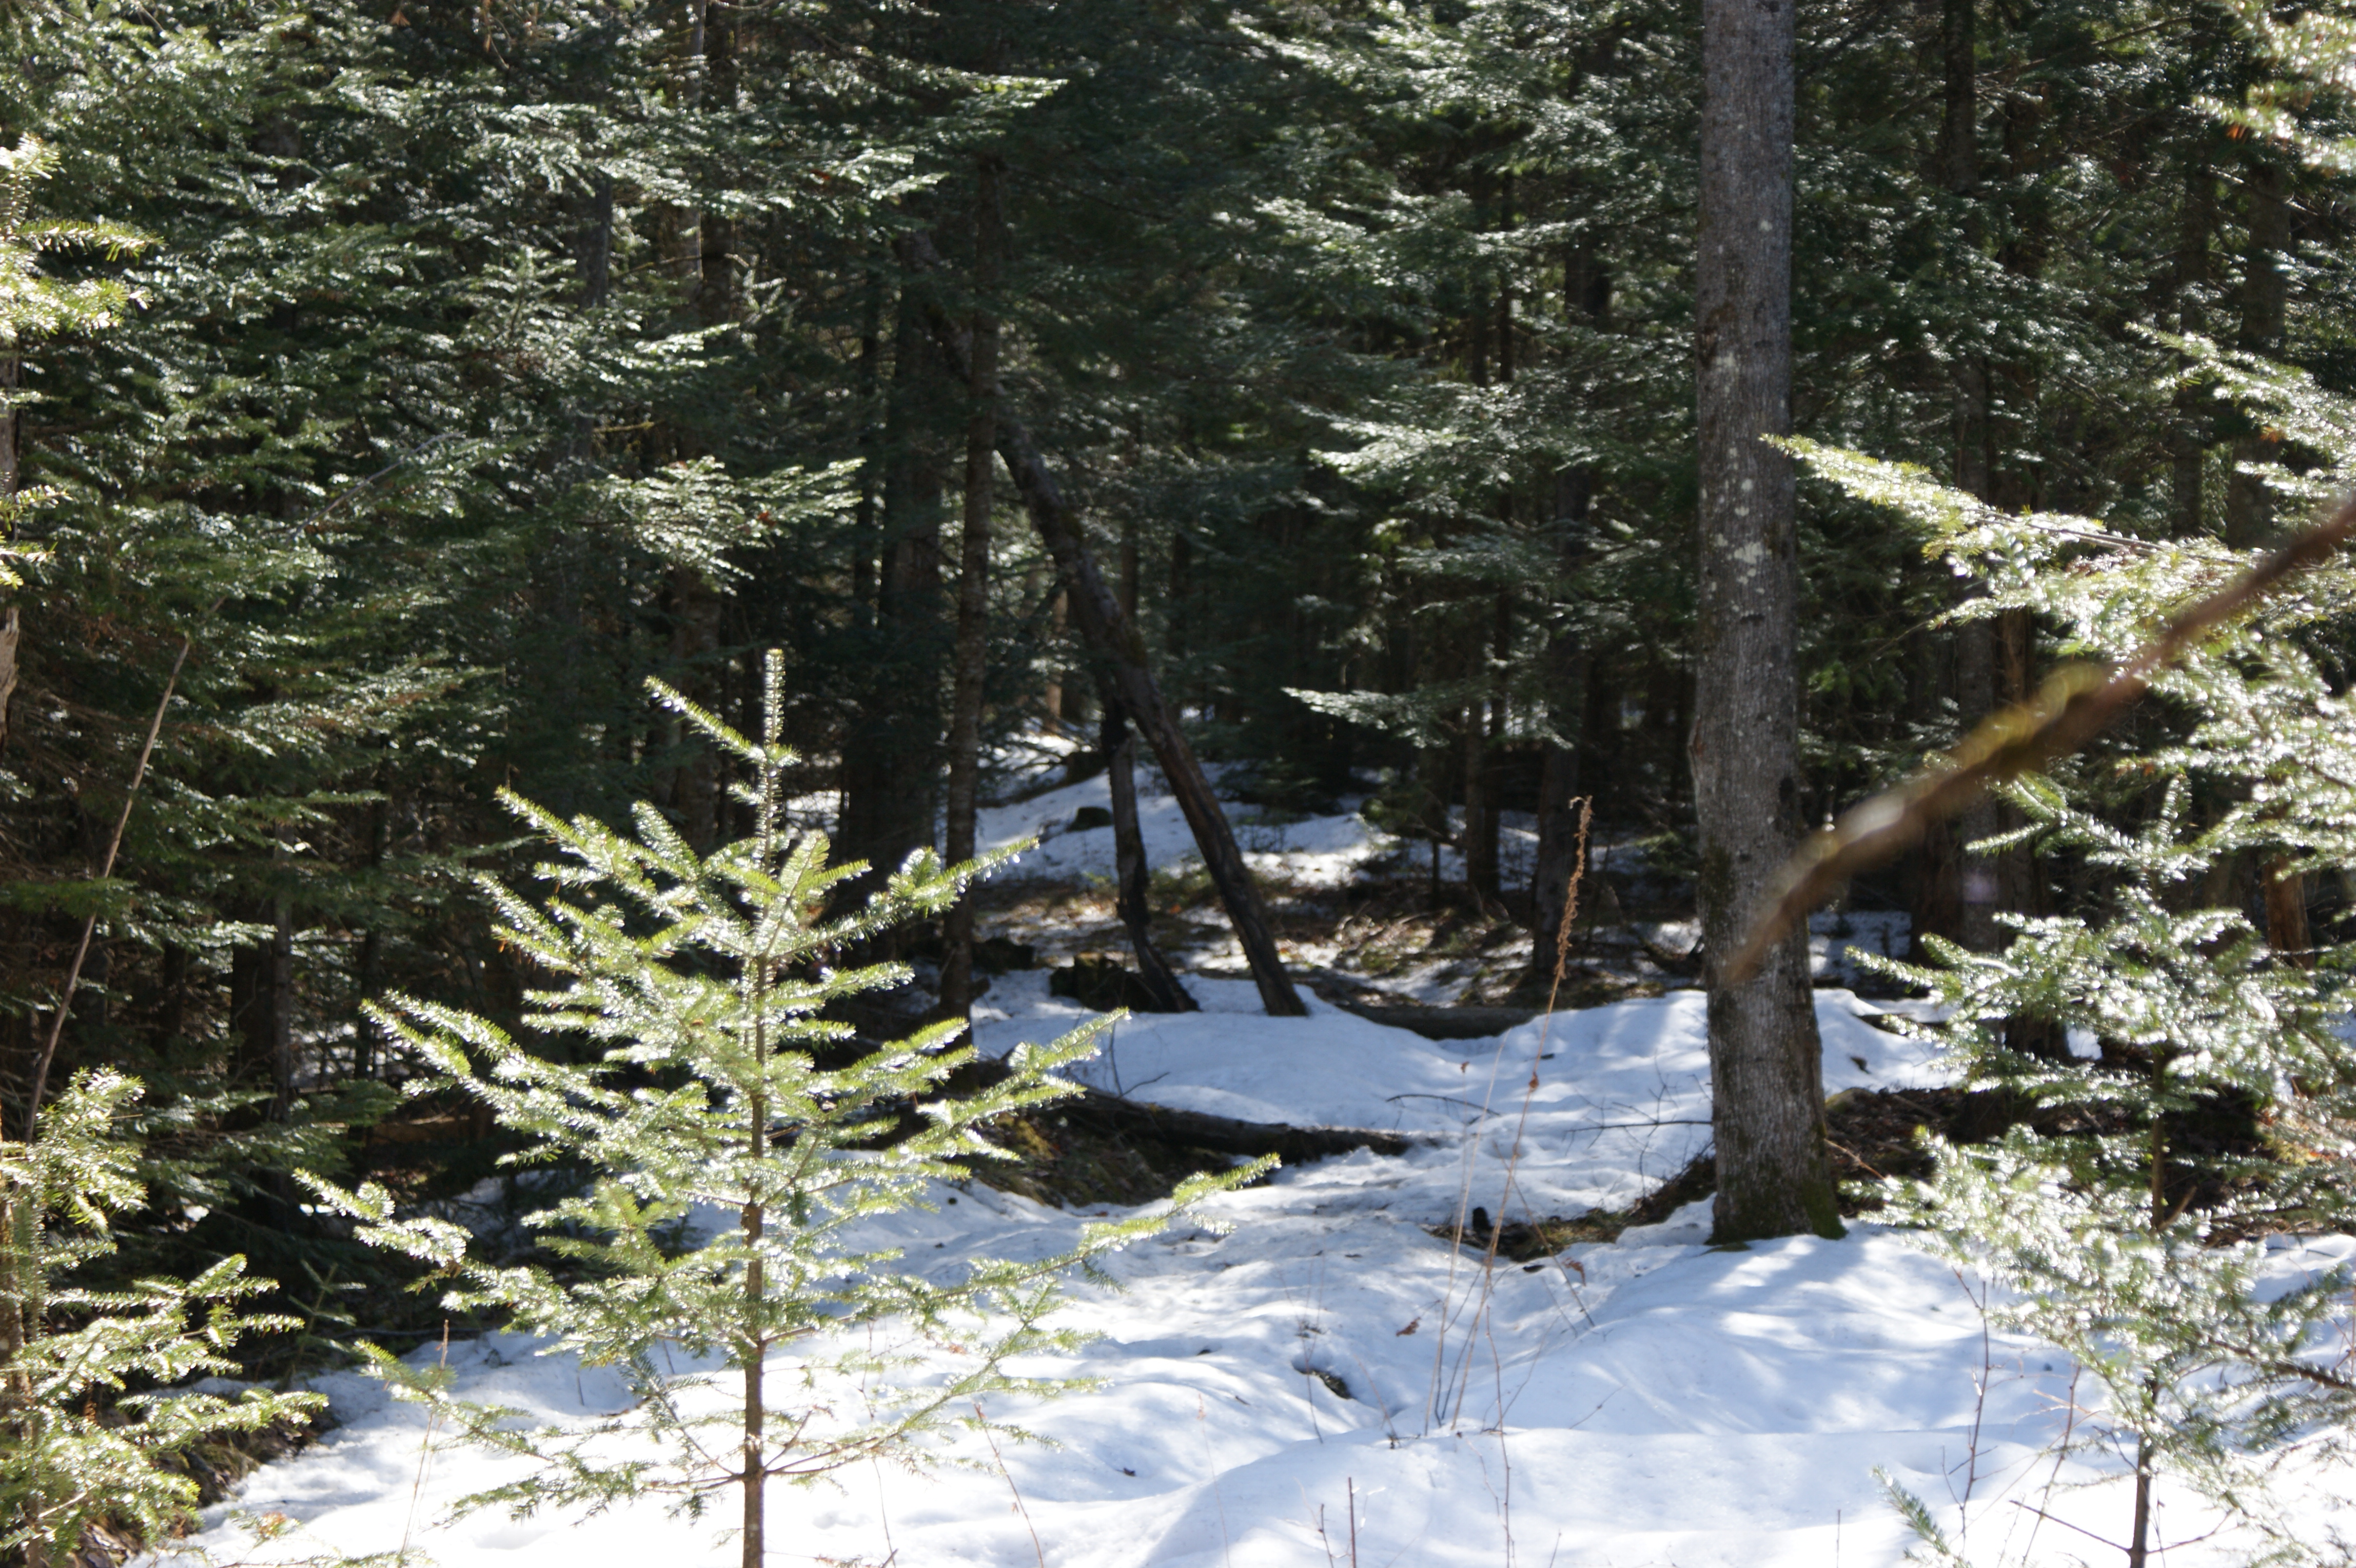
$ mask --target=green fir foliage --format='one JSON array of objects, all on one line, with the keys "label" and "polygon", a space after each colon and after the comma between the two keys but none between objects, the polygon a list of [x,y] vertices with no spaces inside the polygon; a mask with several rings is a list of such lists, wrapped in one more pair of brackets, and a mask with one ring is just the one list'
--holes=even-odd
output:
[{"label": "green fir foliage", "polygon": [[940,1428],[975,1420],[984,1395],[1051,1392],[1062,1385],[1016,1372],[1013,1359],[1077,1342],[1050,1322],[1061,1276],[1163,1227],[1179,1208],[1261,1174],[1272,1160],[1190,1179],[1165,1207],[1087,1227],[1071,1251],[1039,1259],[979,1260],[926,1273],[861,1235],[862,1221],[934,1202],[978,1160],[1008,1158],[987,1135],[992,1120],[1076,1092],[1054,1069],[1092,1054],[1105,1021],[1015,1054],[997,1081],[971,1088],[977,1059],[952,1020],[880,1046],[826,1015],[832,1004],[905,980],[904,965],[843,965],[844,955],[898,921],[942,908],[997,858],[951,867],[921,852],[855,913],[829,913],[834,894],[862,865],[829,865],[826,835],[787,832],[780,661],[771,657],[766,738],[753,742],[665,686],[656,694],[752,776],[735,796],[753,823],[748,836],[700,855],[648,807],[628,832],[509,802],[562,856],[538,868],[552,892],[537,901],[494,884],[500,935],[553,983],[530,993],[530,1047],[477,1015],[398,997],[381,1018],[439,1071],[419,1087],[463,1086],[530,1143],[509,1163],[547,1168],[559,1196],[529,1219],[547,1261],[504,1268],[469,1260],[466,1234],[443,1220],[399,1219],[382,1187],[321,1191],[365,1219],[364,1236],[444,1270],[452,1310],[498,1313],[512,1328],[624,1378],[631,1398],[620,1413],[560,1427],[530,1425],[515,1412],[452,1401],[433,1379],[379,1349],[370,1363],[402,1396],[426,1404],[470,1440],[537,1462],[526,1476],[473,1495],[461,1507],[599,1508],[644,1494],[668,1495],[691,1513],[724,1488],[813,1478],[870,1458],[917,1464]]},{"label": "green fir foliage", "polygon": [[240,1338],[294,1326],[287,1319],[244,1313],[241,1302],[270,1287],[246,1274],[244,1258],[231,1254],[188,1279],[148,1275],[106,1290],[83,1283],[89,1266],[116,1250],[110,1222],[145,1208],[141,1142],[120,1126],[143,1091],[135,1080],[104,1069],[80,1074],[42,1112],[37,1142],[0,1144],[0,1552],[27,1552],[34,1562],[129,1541],[162,1541],[192,1518],[198,1488],[181,1455],[202,1442],[284,1422],[304,1423],[325,1404],[320,1395],[247,1390],[234,1396],[177,1386],[200,1377],[237,1374]]},{"label": "green fir foliage", "polygon": [[[2356,1225],[2356,1085],[2344,1033],[2356,948],[2343,928],[2308,950],[2274,950],[2246,914],[2218,900],[2236,874],[2273,878],[2356,868],[2356,741],[2335,653],[2356,609],[2356,567],[2340,561],[2306,575],[2156,679],[2165,730],[2104,747],[2008,790],[2026,824],[2012,836],[2076,867],[2091,896],[2069,915],[1999,917],[2014,934],[2004,950],[1979,954],[1933,938],[1936,966],[1885,966],[1939,1002],[1944,1020],[1929,1031],[1952,1052],[1968,1084],[2018,1109],[2022,1122],[1988,1145],[1932,1142],[1935,1176],[1886,1188],[1894,1217],[1922,1226],[1933,1247],[2007,1287],[1987,1306],[1993,1320],[2064,1348],[2106,1394],[2070,1445],[2180,1483],[2260,1540],[2265,1562],[2326,1562],[2336,1548],[2286,1527],[2271,1483],[2341,1459],[2356,1393],[2337,1338],[2350,1273],[2328,1268],[2286,1281],[2266,1262],[2284,1240]],[[2060,653],[2106,666],[2126,660],[2172,611],[2226,583],[2251,558],[2210,541],[2147,542],[2084,516],[2001,513],[1914,470],[1800,444],[1809,466],[1859,497],[1904,511],[1930,550],[1982,577],[1988,591],[1969,614],[2030,608],[2057,628]],[[2299,376],[2206,353],[2192,375],[2217,381],[2334,457],[2299,489],[2345,489],[2354,409]]]}]

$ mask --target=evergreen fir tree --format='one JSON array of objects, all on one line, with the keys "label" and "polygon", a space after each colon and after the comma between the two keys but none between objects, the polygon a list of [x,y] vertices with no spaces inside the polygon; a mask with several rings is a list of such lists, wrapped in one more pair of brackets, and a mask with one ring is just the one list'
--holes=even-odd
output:
[{"label": "evergreen fir tree", "polygon": [[[467,1261],[466,1234],[444,1221],[397,1219],[382,1187],[329,1195],[367,1220],[364,1235],[452,1271],[451,1307],[502,1312],[514,1328],[625,1376],[636,1399],[621,1414],[564,1429],[519,1426],[510,1412],[460,1403],[380,1350],[377,1369],[480,1444],[535,1461],[531,1473],[461,1504],[599,1509],[640,1495],[667,1496],[692,1514],[730,1487],[740,1493],[744,1563],[763,1562],[765,1487],[773,1477],[804,1481],[868,1458],[919,1463],[926,1438],[994,1391],[1049,1392],[1055,1385],[1012,1372],[1011,1358],[1071,1346],[1073,1335],[1048,1326],[1060,1275],[1165,1225],[1173,1209],[1090,1226],[1070,1251],[1038,1261],[976,1261],[956,1280],[932,1280],[856,1239],[861,1220],[918,1205],[972,1160],[1003,1157],[986,1137],[991,1120],[1076,1092],[1052,1071],[1093,1051],[1101,1023],[1014,1056],[996,1081],[970,1089],[975,1052],[952,1045],[963,1023],[949,1019],[879,1047],[825,1015],[831,1003],[905,980],[900,965],[835,969],[835,959],[894,922],[943,909],[990,861],[949,866],[919,851],[856,913],[827,915],[830,894],[865,868],[829,865],[826,836],[787,832],[781,660],[770,656],[764,737],[753,742],[666,686],[656,695],[752,776],[736,793],[754,832],[701,855],[650,806],[625,834],[584,816],[566,821],[511,796],[509,803],[563,855],[539,871],[554,890],[541,902],[494,885],[501,936],[559,984],[531,993],[530,1027],[591,1042],[597,1059],[578,1067],[527,1047],[481,1016],[400,997],[380,1015],[408,1044],[531,1142],[514,1163],[573,1162],[591,1181],[527,1220],[560,1264],[495,1267]],[[1261,1173],[1264,1161],[1183,1184],[1178,1208]],[[605,1440],[617,1433],[650,1440],[621,1452]],[[671,1354],[717,1366],[674,1373]]]},{"label": "evergreen fir tree", "polygon": [[[2351,1282],[2348,1270],[2319,1270],[2287,1285],[2268,1276],[2270,1240],[2356,1225],[2356,1073],[2340,1030],[2356,950],[2344,932],[2306,948],[2217,899],[2240,864],[2268,882],[2356,865],[2356,739],[2334,677],[2356,602],[2356,569],[2341,560],[2312,571],[2156,679],[2164,734],[2126,736],[2009,791],[2028,822],[2015,837],[2078,864],[2088,895],[2068,915],[2002,918],[2015,934],[2006,950],[1980,954],[1933,939],[1940,968],[1892,966],[1944,1006],[1936,1030],[1970,1085],[2020,1109],[2024,1122],[1987,1146],[1933,1141],[1933,1177],[1891,1187],[1892,1210],[1954,1262],[2002,1284],[1990,1316],[2062,1348],[2100,1381],[2107,1398],[2071,1438],[2073,1448],[2115,1454],[2133,1479],[2122,1530],[2131,1564],[2154,1552],[2155,1483],[2170,1477],[2262,1540],[2265,1562],[2325,1562],[2332,1544],[2301,1538],[2283,1522],[2268,1482],[2294,1455],[2302,1466],[2341,1457],[2356,1383],[2327,1348]],[[1925,527],[1930,550],[1986,575],[1987,597],[1966,602],[1972,614],[2030,611],[2056,628],[2062,656],[2113,664],[2127,659],[2168,614],[2229,580],[2251,558],[2209,541],[2149,542],[2083,516],[2005,514],[1912,470],[1802,446],[1812,465],[1855,494],[1901,509]],[[2272,473],[2292,497],[2339,494],[2356,475],[2356,408],[2304,376],[2187,339],[2195,379],[2213,382],[2325,465],[2303,477]],[[1965,1561],[1917,1500],[1900,1496],[1935,1555]],[[2077,1058],[2022,1048],[2025,1020],[2083,1047]],[[2043,701],[2059,702],[2074,676],[2065,667]]]},{"label": "evergreen fir tree", "polygon": [[135,1080],[104,1070],[81,1074],[42,1111],[37,1140],[0,1144],[0,1552],[20,1552],[31,1568],[74,1559],[96,1538],[112,1546],[162,1541],[191,1517],[198,1487],[177,1459],[199,1442],[284,1421],[304,1422],[325,1403],[319,1396],[250,1390],[236,1399],[172,1387],[198,1376],[240,1372],[234,1353],[242,1336],[290,1329],[290,1319],[241,1314],[239,1303],[270,1286],[245,1274],[243,1257],[228,1256],[187,1280],[145,1276],[122,1288],[97,1291],[80,1283],[80,1273],[114,1250],[109,1219],[145,1208],[141,1140],[117,1127],[143,1092]]}]

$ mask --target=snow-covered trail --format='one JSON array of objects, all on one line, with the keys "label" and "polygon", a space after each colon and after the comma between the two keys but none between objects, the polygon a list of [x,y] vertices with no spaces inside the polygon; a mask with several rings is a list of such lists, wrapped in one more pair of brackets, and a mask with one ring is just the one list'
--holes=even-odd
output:
[{"label": "snow-covered trail", "polygon": [[[1306,1568],[1333,1563],[1635,1568],[1857,1568],[1899,1562],[1906,1536],[1872,1476],[1878,1465],[1940,1507],[1970,1487],[1984,1544],[2003,1534],[2053,1562],[2106,1554],[2061,1524],[2040,1525],[2022,1500],[2115,1539],[2124,1498],[2115,1487],[2048,1494],[2042,1448],[2060,1429],[2069,1369],[2034,1343],[1986,1338],[1965,1284],[1886,1230],[1706,1251],[1699,1212],[1535,1266],[1481,1264],[1425,1230],[1468,1200],[1516,1217],[1622,1203],[1708,1143],[1698,995],[1684,993],[1557,1017],[1484,1046],[1430,1041],[1322,1008],[1309,1020],[1269,1020],[1244,1008],[1248,986],[1197,983],[1208,1011],[1128,1023],[1090,1076],[1154,1101],[1262,1120],[1386,1125],[1431,1137],[1403,1159],[1360,1154],[1294,1171],[1208,1207],[1226,1234],[1187,1225],[1109,1260],[1120,1291],[1075,1288],[1068,1320],[1103,1336],[1077,1355],[1023,1369],[1102,1379],[1102,1386],[1038,1404],[1008,1401],[990,1410],[1055,1442],[991,1451],[962,1434],[932,1473],[853,1471],[819,1487],[772,1491],[772,1562],[1076,1568]],[[723,1506],[701,1524],[639,1506],[594,1519],[442,1518],[448,1500],[513,1473],[512,1462],[429,1449],[422,1417],[355,1374],[321,1379],[343,1425],[310,1451],[256,1474],[237,1506],[290,1522],[261,1549],[219,1509],[199,1542],[225,1562],[294,1562],[410,1547],[447,1568],[529,1563],[608,1568],[734,1563]],[[877,1228],[928,1270],[1062,1246],[1083,1219],[975,1186]],[[497,1336],[448,1349],[461,1392],[560,1419],[613,1400],[611,1381]],[[1820,993],[1829,1088],[1924,1081],[1936,1073],[1917,1047],[1864,1023],[1854,997]],[[981,1041],[998,1050],[1069,1023],[1056,1006],[1005,991]],[[1524,1150],[1509,1198],[1503,1166],[1518,1127]]]}]

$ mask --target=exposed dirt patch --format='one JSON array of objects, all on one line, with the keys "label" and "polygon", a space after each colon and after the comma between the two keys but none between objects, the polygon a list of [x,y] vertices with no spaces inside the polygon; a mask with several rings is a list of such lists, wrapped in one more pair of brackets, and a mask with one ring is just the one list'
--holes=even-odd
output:
[{"label": "exposed dirt patch", "polygon": [[969,1169],[977,1181],[1055,1207],[1076,1208],[1104,1206],[1133,1206],[1166,1197],[1174,1185],[1202,1171],[1227,1168],[1233,1157],[1215,1152],[1191,1148],[1143,1133],[1106,1130],[1051,1106],[997,1119],[986,1126],[986,1135],[1012,1159],[970,1161]]}]

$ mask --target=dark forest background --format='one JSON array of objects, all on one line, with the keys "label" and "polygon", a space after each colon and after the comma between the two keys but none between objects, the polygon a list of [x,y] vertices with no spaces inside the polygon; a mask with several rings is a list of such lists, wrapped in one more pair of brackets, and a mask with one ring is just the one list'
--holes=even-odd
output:
[{"label": "dark forest background", "polygon": [[[1365,791],[1384,823],[1459,843],[1470,900],[1539,918],[1499,872],[1498,816],[1586,795],[1672,867],[1691,840],[1696,10],[1677,3],[1311,5],[1284,0],[470,0],[9,5],[0,50],[0,146],[42,141],[59,165],[7,199],[38,216],[127,224],[153,247],[52,252],[52,276],[121,279],[135,301],[112,326],[24,336],[0,360],[10,400],[0,487],[15,493],[14,690],[0,715],[0,1105],[15,1127],[85,919],[100,918],[54,1073],[110,1062],[148,1081],[159,1129],[235,1150],[155,1244],[244,1252],[298,1297],[337,1267],[280,1172],[348,1149],[401,1067],[360,1004],[393,990],[513,1017],[526,988],[469,879],[531,860],[496,789],[613,821],[649,799],[700,848],[744,831],[710,757],[643,693],[652,675],[755,731],[763,650],[784,650],[807,820],[834,819],[838,856],[892,865],[934,838],[948,769],[968,391],[934,323],[998,323],[1006,402],[1057,475],[1197,747],[1261,806],[1310,811]],[[1808,438],[1919,464],[1997,507],[2098,515],[2121,534],[2264,543],[2286,521],[2243,463],[2304,460],[2296,446],[2189,382],[2172,332],[2270,357],[2356,393],[2348,185],[2209,113],[2270,74],[2225,10],[2179,0],[1812,0],[1800,9],[1795,425]],[[1891,516],[1810,480],[1802,490],[1804,820],[1819,822],[1901,775],[2042,673],[2034,619],[1942,623],[1965,586]],[[1095,724],[1096,692],[1058,575],[1000,475],[981,740]],[[2005,825],[1991,808],[1851,894],[1980,947],[1990,911],[2071,908],[2077,863],[2008,852],[1975,890],[1956,844]],[[95,875],[182,647],[187,650],[114,875]],[[2266,914],[2254,872],[2229,862],[2210,896]],[[2111,743],[2132,749],[2169,722],[2147,714]]]}]

